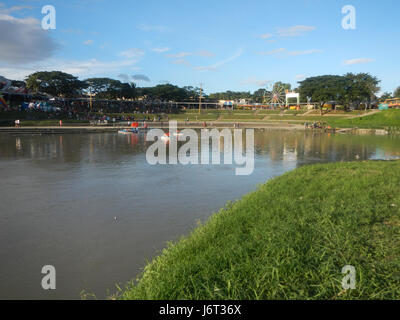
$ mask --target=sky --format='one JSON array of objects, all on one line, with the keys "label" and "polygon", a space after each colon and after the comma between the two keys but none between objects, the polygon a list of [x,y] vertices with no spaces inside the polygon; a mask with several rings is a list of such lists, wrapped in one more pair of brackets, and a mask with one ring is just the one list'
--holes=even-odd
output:
[{"label": "sky", "polygon": [[[270,86],[277,81],[290,83],[297,88],[298,82],[308,77],[329,74],[342,75],[348,72],[368,72],[381,80],[381,92],[394,91],[400,84],[400,26],[399,22],[400,1],[396,0],[289,0],[283,1],[259,0],[211,0],[196,1],[190,0],[148,1],[126,0],[0,0],[0,75],[10,79],[19,80],[36,71],[49,71],[56,70],[70,73],[82,79],[90,77],[110,77],[124,82],[131,81],[142,87],[166,83],[182,86],[203,86],[206,93],[226,91],[253,91]],[[44,5],[52,5],[55,9],[55,29],[44,30],[41,23],[47,12],[41,13]],[[355,29],[344,29],[342,23],[343,18],[348,23],[354,21],[347,19],[349,12],[342,13],[342,8],[350,4],[355,10]]]}]

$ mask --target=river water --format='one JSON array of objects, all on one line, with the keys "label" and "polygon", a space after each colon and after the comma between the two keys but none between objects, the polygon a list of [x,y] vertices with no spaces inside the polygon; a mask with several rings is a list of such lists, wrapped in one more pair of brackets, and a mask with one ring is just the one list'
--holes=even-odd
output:
[{"label": "river water", "polygon": [[[19,136],[0,134],[0,299],[80,299],[83,291],[95,294],[97,298],[103,299],[116,292],[116,284],[123,284],[137,275],[142,269],[146,262],[160,252],[168,241],[176,240],[196,226],[197,221],[203,221],[226,203],[256,189],[258,184],[302,165],[337,161],[400,158],[400,138],[389,136],[370,136],[336,135],[309,132],[257,130],[255,134],[255,168],[253,174],[246,176],[235,176],[235,165],[151,165],[145,160],[146,145],[143,135],[120,135],[112,133],[77,135]],[[42,277],[41,270],[44,265],[53,265],[56,269],[56,290],[46,291],[41,288]]]}]

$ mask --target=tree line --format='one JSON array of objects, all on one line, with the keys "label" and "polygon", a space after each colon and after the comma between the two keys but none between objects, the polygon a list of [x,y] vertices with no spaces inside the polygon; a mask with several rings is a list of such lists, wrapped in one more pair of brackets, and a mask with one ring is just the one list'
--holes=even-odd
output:
[{"label": "tree line", "polygon": [[198,100],[200,93],[200,89],[194,87],[188,86],[181,88],[171,84],[162,84],[152,87],[139,87],[133,82],[126,83],[110,78],[90,78],[83,80],[79,80],[76,76],[58,71],[51,72],[36,72],[30,75],[26,79],[26,87],[30,90],[36,93],[45,93],[53,96],[67,98],[72,98],[92,95],[96,99],[107,99],[111,100],[120,99],[136,99],[140,97],[145,97],[151,99],[182,101],[189,100]]},{"label": "tree line", "polygon": [[[80,97],[91,94],[96,99],[136,99],[140,98],[157,99],[164,101],[198,101],[201,92],[201,88],[189,86],[181,87],[170,84],[162,84],[151,87],[138,87],[134,82],[126,83],[110,78],[89,78],[81,81],[73,75],[58,71],[36,72],[28,76],[24,81],[13,81],[13,85],[20,86],[25,86],[30,90],[36,93],[44,93],[54,96],[68,98]],[[310,101],[324,103],[333,101],[344,106],[369,104],[378,99],[377,94],[380,90],[379,84],[380,80],[367,73],[348,73],[342,76],[336,75],[327,75],[312,77],[298,82],[298,87],[292,90],[301,94],[301,102]],[[261,88],[253,92],[247,91],[230,91],[207,94],[202,93],[204,101],[229,100],[236,100],[245,99],[249,102],[265,103],[267,96],[276,91],[284,92],[292,89],[290,83],[276,82],[272,88]],[[380,99],[388,99],[394,97],[400,97],[400,86],[393,93],[385,92]]]}]

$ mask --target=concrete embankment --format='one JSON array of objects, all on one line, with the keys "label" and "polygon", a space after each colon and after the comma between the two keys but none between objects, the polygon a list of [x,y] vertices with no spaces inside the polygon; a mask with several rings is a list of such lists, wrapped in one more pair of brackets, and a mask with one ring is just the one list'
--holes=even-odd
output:
[{"label": "concrete embankment", "polygon": [[[70,134],[74,133],[78,134],[85,133],[93,133],[116,132],[119,130],[129,128],[129,126],[121,124],[119,125],[112,125],[82,126],[83,125],[75,126],[44,126],[10,127],[0,127],[0,133],[21,134]],[[178,129],[190,128],[194,129],[211,128],[255,128],[286,129],[290,130],[297,129],[305,129],[302,125],[279,123],[268,123],[246,122],[183,122],[178,122]],[[162,122],[147,122],[147,128],[157,128],[168,129],[170,124],[169,122],[166,121]],[[141,122],[139,128],[145,128]]]},{"label": "concrete embankment", "polygon": [[[232,129],[236,128],[243,129],[251,128],[256,129],[279,130],[313,130],[322,132],[360,134],[366,134],[385,135],[389,133],[387,130],[351,128],[325,129],[306,129],[304,125],[280,122],[226,122],[222,121],[206,122],[188,122],[182,121],[177,124],[179,129],[191,128],[192,129],[214,128],[221,129],[225,128]],[[118,130],[130,128],[128,125],[119,124],[119,125],[75,126],[47,126],[11,127],[0,127],[0,133],[19,134],[25,134],[29,135],[40,134],[72,134],[95,133],[118,132]],[[169,129],[170,123],[166,121],[162,122],[147,122],[147,128],[150,129],[154,128]],[[139,128],[143,129],[143,125],[141,122]]]},{"label": "concrete embankment", "polygon": [[91,133],[118,132],[118,128],[114,127],[69,127],[21,127],[17,128],[9,127],[0,127],[0,133],[19,134],[35,135],[50,134],[74,134]]}]

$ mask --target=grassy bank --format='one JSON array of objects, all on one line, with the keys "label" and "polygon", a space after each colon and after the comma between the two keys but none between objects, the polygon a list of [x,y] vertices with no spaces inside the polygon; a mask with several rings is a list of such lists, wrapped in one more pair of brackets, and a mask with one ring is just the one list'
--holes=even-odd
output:
[{"label": "grassy bank", "polygon": [[400,131],[400,110],[396,109],[387,110],[377,113],[368,116],[348,119],[344,119],[326,118],[328,123],[335,127],[351,128],[356,127],[360,128],[373,129],[398,128],[396,129]]},{"label": "grassy bank", "polygon": [[[40,126],[38,127],[45,126],[59,126],[59,120],[24,120],[22,121],[21,122],[21,127],[34,126]],[[61,120],[63,121],[63,125],[89,125],[89,121],[81,120]]]},{"label": "grassy bank", "polygon": [[[180,121],[203,122],[203,121],[212,122],[218,121],[225,122],[275,122],[279,123],[283,122],[296,124],[300,124],[316,122],[324,122],[335,128],[353,128],[376,129],[387,129],[393,131],[400,131],[400,110],[388,110],[361,117],[363,111],[357,111],[357,113],[345,112],[332,112],[325,115],[321,116],[317,110],[313,113],[302,116],[299,112],[291,110],[284,113],[276,110],[252,111],[244,110],[246,111],[236,110],[232,111],[222,110],[203,110],[201,114],[194,110],[188,110],[178,114],[133,114],[115,113],[111,114],[103,113],[98,113],[97,116],[121,117],[132,116],[138,121],[146,120],[148,117],[152,120],[161,116],[163,121],[172,120]],[[21,126],[37,126],[58,125],[58,120],[48,120],[46,119],[32,120],[25,119],[21,118]],[[66,124],[88,123],[88,121],[75,121],[66,119],[62,121]],[[8,116],[9,122],[2,125],[13,125],[13,120],[9,120],[18,118]],[[1,119],[6,119],[0,115],[0,126],[1,124]]]},{"label": "grassy bank", "polygon": [[[205,225],[199,226],[188,236],[169,246],[160,255],[147,265],[137,281],[133,281],[117,295],[123,299],[400,299],[400,161],[388,162],[372,161],[305,166],[268,182],[257,190],[213,215]],[[341,285],[342,277],[341,270],[346,264],[356,267],[357,290],[344,291]]]}]

